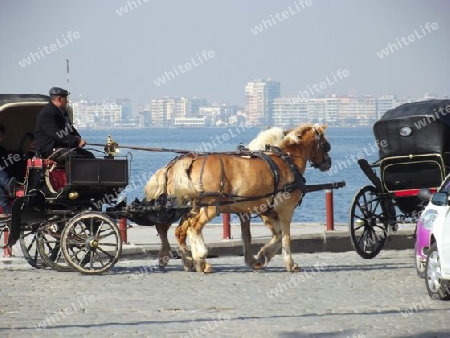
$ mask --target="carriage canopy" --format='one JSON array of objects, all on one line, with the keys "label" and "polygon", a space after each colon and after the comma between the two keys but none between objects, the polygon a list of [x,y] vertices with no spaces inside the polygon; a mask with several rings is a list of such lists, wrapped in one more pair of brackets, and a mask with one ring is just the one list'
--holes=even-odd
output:
[{"label": "carriage canopy", "polygon": [[380,120],[375,123],[373,129],[375,137],[380,146],[379,155],[380,159],[391,156],[403,156],[413,154],[423,154],[448,152],[450,148],[450,100],[428,100],[424,101],[404,104],[386,112]]}]

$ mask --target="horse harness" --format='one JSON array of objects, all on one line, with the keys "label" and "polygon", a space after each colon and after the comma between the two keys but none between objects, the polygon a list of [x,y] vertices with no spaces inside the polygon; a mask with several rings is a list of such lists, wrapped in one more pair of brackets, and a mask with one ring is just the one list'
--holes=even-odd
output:
[{"label": "horse harness", "polygon": [[203,160],[200,175],[199,185],[201,189],[200,193],[200,197],[195,206],[201,207],[210,205],[201,203],[201,199],[209,197],[217,197],[216,205],[217,211],[217,215],[219,214],[218,210],[220,206],[255,200],[271,196],[272,200],[264,214],[270,213],[274,206],[275,196],[279,193],[291,192],[299,189],[305,192],[305,187],[306,181],[303,175],[293,161],[289,154],[285,153],[279,148],[271,145],[267,145],[265,150],[271,152],[272,154],[281,158],[290,170],[294,178],[292,182],[286,184],[280,188],[278,188],[280,181],[280,169],[271,156],[261,151],[251,151],[241,148],[238,152],[226,153],[228,155],[243,156],[247,156],[259,158],[264,161],[271,171],[273,179],[273,192],[259,196],[246,197],[224,192],[225,184],[225,177],[223,160],[220,155],[225,153],[217,153],[221,165],[220,175],[220,186],[218,192],[205,192],[203,189],[203,176],[206,163],[210,154],[203,154]]}]

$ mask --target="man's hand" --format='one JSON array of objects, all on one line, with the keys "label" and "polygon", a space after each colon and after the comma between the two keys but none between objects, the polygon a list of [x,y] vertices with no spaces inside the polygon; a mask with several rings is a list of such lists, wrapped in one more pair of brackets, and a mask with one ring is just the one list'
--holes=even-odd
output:
[{"label": "man's hand", "polygon": [[86,145],[86,141],[82,139],[80,139],[80,141],[78,145],[79,148],[81,148],[85,146]]}]

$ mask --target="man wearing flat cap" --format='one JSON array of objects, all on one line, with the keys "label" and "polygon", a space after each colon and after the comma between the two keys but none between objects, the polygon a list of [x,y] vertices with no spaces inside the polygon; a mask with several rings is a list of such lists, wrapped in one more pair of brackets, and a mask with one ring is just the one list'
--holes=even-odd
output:
[{"label": "man wearing flat cap", "polygon": [[40,112],[37,116],[35,134],[35,145],[37,154],[44,158],[51,158],[57,160],[61,160],[68,156],[80,156],[93,158],[95,156],[92,153],[82,148],[85,146],[86,142],[73,126],[65,109],[68,102],[69,91],[58,87],[52,87],[49,92],[50,101]]}]

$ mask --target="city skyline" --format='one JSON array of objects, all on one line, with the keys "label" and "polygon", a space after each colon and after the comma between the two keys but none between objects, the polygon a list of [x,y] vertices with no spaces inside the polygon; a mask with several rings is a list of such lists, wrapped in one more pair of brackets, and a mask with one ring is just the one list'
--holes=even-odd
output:
[{"label": "city skyline", "polygon": [[[272,77],[283,84],[283,96],[325,96],[333,93],[380,96],[387,93],[396,93],[400,96],[420,97],[428,91],[442,97],[450,92],[450,66],[447,61],[450,50],[447,41],[450,34],[450,25],[446,16],[450,8],[450,2],[434,0],[431,7],[427,1],[413,0],[409,1],[305,0],[226,2],[212,3],[207,0],[163,2],[146,0],[66,1],[62,7],[57,0],[42,2],[23,0],[19,2],[7,0],[2,6],[0,28],[4,32],[0,57],[0,93],[47,93],[52,86],[67,87],[74,96],[83,95],[97,101],[117,97],[128,97],[134,102],[143,104],[151,98],[168,96],[205,97],[212,101],[244,103],[245,98],[241,88],[251,79]],[[70,60],[70,83],[66,78],[66,60]],[[52,12],[52,20],[41,20]]]}]

